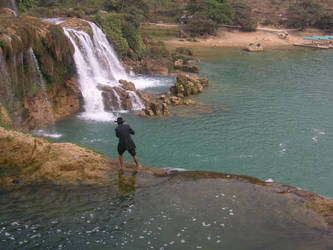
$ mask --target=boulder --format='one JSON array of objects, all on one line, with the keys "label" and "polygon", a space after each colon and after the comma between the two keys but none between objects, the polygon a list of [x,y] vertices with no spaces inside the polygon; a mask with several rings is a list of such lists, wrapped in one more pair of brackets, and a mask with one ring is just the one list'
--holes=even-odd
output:
[{"label": "boulder", "polygon": [[119,80],[120,85],[121,83],[122,88],[124,88],[126,90],[132,91],[136,91],[136,88],[134,83],[126,81],[127,80]]},{"label": "boulder", "polygon": [[264,50],[263,46],[259,43],[256,44],[250,43],[245,50],[249,52],[260,52],[264,51]]},{"label": "boulder", "polygon": [[162,103],[162,112],[164,116],[169,116],[170,114],[167,103],[163,102],[165,103]]},{"label": "boulder", "polygon": [[191,75],[193,76],[179,74],[177,77],[177,81],[176,81],[175,85],[170,88],[170,92],[174,95],[181,97],[193,95],[204,92],[203,91],[203,87],[205,87],[209,85],[208,79],[204,78],[198,78],[197,75]]},{"label": "boulder", "polygon": [[152,102],[150,106],[152,111],[153,111],[154,115],[159,116],[161,115],[161,107],[159,103],[157,102]]}]

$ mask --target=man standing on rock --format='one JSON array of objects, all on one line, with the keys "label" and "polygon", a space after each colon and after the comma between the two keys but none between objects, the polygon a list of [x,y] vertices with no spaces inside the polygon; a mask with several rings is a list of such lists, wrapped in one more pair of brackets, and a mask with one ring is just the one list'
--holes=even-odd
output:
[{"label": "man standing on rock", "polygon": [[136,164],[136,167],[139,168],[140,166],[138,162],[138,160],[136,156],[136,146],[132,139],[131,138],[130,134],[135,134],[135,131],[131,129],[130,125],[124,124],[122,123],[126,122],[121,118],[123,117],[119,117],[116,121],[118,125],[115,129],[116,135],[119,139],[118,148],[119,158],[121,169],[122,167],[123,169],[124,165],[122,154],[127,150],[132,156]]}]

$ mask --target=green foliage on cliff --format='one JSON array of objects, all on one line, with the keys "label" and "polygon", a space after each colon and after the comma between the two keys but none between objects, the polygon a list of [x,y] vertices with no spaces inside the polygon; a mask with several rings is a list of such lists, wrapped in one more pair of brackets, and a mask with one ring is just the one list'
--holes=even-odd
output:
[{"label": "green foliage on cliff", "polygon": [[107,36],[114,46],[117,52],[120,57],[126,56],[128,53],[128,49],[131,48],[135,52],[138,57],[142,57],[145,52],[145,46],[142,38],[140,29],[127,19],[129,18],[124,14],[120,13],[99,13],[91,18],[91,19],[101,27]]},{"label": "green foliage on cliff", "polygon": [[37,6],[36,0],[17,0],[18,6],[20,11],[24,11],[23,12],[31,8],[33,8]]}]

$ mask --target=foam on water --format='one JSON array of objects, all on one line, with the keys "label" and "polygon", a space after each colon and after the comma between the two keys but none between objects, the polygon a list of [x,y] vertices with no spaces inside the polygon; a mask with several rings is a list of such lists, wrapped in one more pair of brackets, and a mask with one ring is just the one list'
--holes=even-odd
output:
[{"label": "foam on water", "polygon": [[34,131],[30,131],[34,134],[41,137],[46,137],[50,138],[55,139],[61,138],[63,135],[59,133],[50,133],[43,130],[32,130]]}]

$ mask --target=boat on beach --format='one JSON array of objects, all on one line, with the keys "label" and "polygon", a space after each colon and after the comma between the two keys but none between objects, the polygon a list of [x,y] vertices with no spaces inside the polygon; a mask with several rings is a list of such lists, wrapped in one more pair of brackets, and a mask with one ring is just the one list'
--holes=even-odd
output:
[{"label": "boat on beach", "polygon": [[310,43],[292,44],[295,46],[308,47],[312,48],[325,49],[329,49],[333,48],[333,36],[317,36],[313,37],[304,37],[304,40],[308,40],[312,42]]}]

